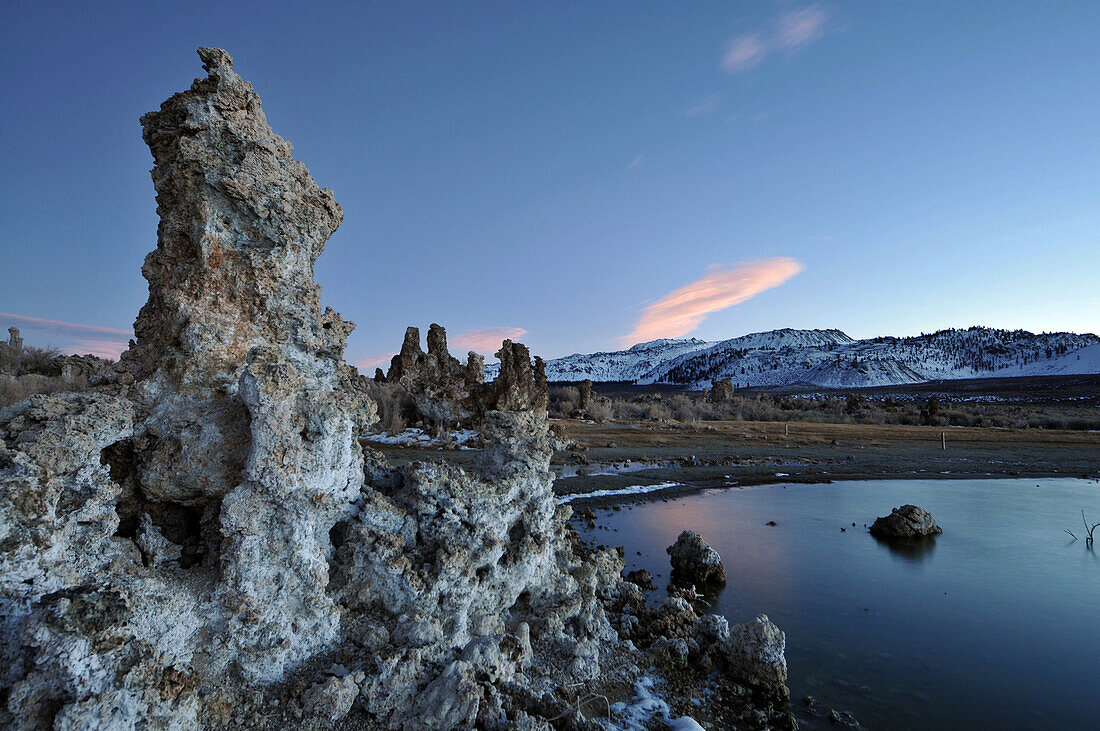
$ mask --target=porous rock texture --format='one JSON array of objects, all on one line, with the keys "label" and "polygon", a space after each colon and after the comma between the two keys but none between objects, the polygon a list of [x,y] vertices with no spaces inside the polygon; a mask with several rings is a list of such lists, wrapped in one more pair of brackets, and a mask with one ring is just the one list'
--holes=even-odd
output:
[{"label": "porous rock texture", "polygon": [[904,505],[899,508],[894,508],[889,515],[877,518],[869,529],[870,533],[876,537],[906,539],[921,538],[936,535],[942,533],[942,528],[937,525],[932,515],[924,509],[914,505]]},{"label": "porous rock texture", "polygon": [[[482,363],[472,356],[464,368],[447,353],[445,334],[433,326],[424,355],[413,332],[390,372],[446,420],[464,410],[477,419],[485,445],[474,465],[463,468],[443,460],[392,465],[357,440],[376,415],[362,378],[341,359],[351,324],[320,304],[312,266],[342,215],[330,191],[320,189],[267,123],[252,87],[238,76],[226,51],[199,49],[208,75],[142,119],[161,216],[157,247],[145,262],[150,295],[135,323],[136,338],[111,376],[88,391],[35,396],[0,412],[0,725],[13,728],[326,728],[341,721],[359,728],[605,728],[581,697],[585,688],[627,687],[681,638],[687,657],[724,670],[730,682],[786,690],[781,636],[767,626],[743,642],[718,618],[701,618],[682,599],[653,610],[638,587],[622,579],[621,551],[583,547],[567,524],[572,509],[553,498],[545,371],[521,344],[503,343],[501,378],[481,384]],[[790,726],[782,692],[737,705],[748,726]]]},{"label": "porous rock texture", "polygon": [[678,536],[677,541],[665,550],[669,555],[672,568],[671,578],[678,583],[713,584],[724,584],[726,580],[725,568],[718,551],[705,542],[697,533],[686,529]]}]

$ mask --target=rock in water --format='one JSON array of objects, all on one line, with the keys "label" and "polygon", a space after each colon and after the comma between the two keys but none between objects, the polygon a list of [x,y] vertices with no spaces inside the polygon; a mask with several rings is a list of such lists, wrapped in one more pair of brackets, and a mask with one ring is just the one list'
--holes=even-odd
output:
[{"label": "rock in water", "polygon": [[937,525],[932,515],[925,510],[915,505],[904,505],[899,508],[894,508],[890,515],[877,518],[869,530],[872,535],[887,538],[914,538],[930,536],[942,533],[942,529]]},{"label": "rock in water", "polygon": [[713,584],[724,584],[726,579],[725,569],[720,554],[693,531],[685,530],[679,536],[676,543],[666,549],[672,566],[672,579],[678,583]]}]

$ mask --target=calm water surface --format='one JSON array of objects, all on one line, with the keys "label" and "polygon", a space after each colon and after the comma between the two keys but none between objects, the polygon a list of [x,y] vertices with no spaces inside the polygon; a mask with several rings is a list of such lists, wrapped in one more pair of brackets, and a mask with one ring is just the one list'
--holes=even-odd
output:
[{"label": "calm water surface", "polygon": [[[823,707],[851,711],[864,725],[876,728],[952,727],[1053,728],[1096,728],[1100,723],[1100,553],[1085,549],[1080,509],[1100,523],[1100,482],[1085,479],[871,481],[707,491],[681,498],[623,507],[621,511],[597,510],[598,528],[585,532],[594,542],[626,548],[627,570],[646,567],[663,587],[670,568],[664,550],[684,528],[697,531],[724,556],[729,583],[714,600],[713,610],[739,623],[764,612],[786,632],[792,706],[803,727],[828,727],[828,722],[802,717],[800,698],[812,694]],[[921,549],[901,549],[870,537],[863,525],[907,502],[929,509],[945,532]],[[1062,531],[1073,529],[1077,542]]]}]

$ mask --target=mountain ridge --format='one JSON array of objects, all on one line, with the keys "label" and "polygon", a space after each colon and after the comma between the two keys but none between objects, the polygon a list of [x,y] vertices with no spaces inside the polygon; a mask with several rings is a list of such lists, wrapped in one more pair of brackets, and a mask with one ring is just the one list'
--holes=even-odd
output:
[{"label": "mountain ridge", "polygon": [[[625,350],[563,356],[545,362],[549,381],[624,381],[644,384],[667,383],[705,389],[718,380],[730,378],[738,388],[801,385],[832,388],[896,385],[969,378],[1085,374],[1100,373],[1100,337],[1090,333],[1040,333],[975,326],[965,329],[950,329],[908,337],[886,336],[855,340],[839,329],[782,329],[758,332],[714,342],[695,339],[663,339],[637,344]],[[495,377],[495,365],[487,367],[487,378]]]}]

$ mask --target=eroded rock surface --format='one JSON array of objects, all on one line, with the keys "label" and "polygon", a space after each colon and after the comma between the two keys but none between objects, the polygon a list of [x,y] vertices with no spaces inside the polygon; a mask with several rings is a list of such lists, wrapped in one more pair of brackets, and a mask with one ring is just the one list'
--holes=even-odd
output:
[{"label": "eroded rock surface", "polygon": [[869,529],[870,534],[884,538],[893,538],[908,539],[926,537],[942,533],[942,529],[937,525],[932,515],[922,508],[914,505],[904,505],[899,508],[894,508],[890,515],[877,518]]},{"label": "eroded rock surface", "polygon": [[[651,610],[638,586],[621,578],[622,552],[583,547],[566,524],[572,511],[553,497],[545,370],[522,344],[503,342],[500,378],[484,384],[482,359],[472,353],[464,365],[449,355],[443,328],[432,325],[424,352],[412,327],[387,379],[414,393],[418,409],[440,423],[476,419],[485,445],[474,463],[463,468],[443,460],[392,465],[378,452],[365,455],[357,438],[376,416],[363,379],[341,359],[351,324],[320,304],[312,266],[343,213],[267,124],[253,88],[238,76],[226,51],[204,48],[199,51],[208,75],[142,119],[161,218],[157,247],[145,261],[150,297],[135,322],[136,339],[118,365],[90,391],[35,396],[0,412],[0,725],[16,728],[120,728],[327,727],[343,719],[366,728],[600,728],[581,696],[586,687],[627,688],[651,665],[686,664],[723,670],[736,688],[783,687],[782,636],[765,618],[734,630],[700,616],[681,598]],[[751,726],[785,725],[782,707],[754,708],[739,690],[738,721]]]}]

